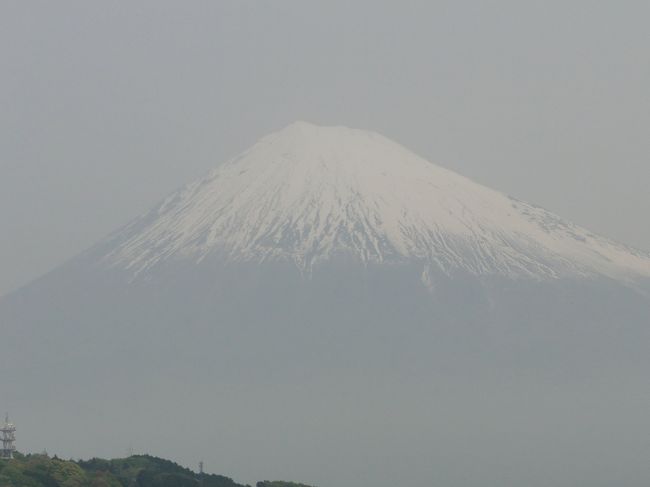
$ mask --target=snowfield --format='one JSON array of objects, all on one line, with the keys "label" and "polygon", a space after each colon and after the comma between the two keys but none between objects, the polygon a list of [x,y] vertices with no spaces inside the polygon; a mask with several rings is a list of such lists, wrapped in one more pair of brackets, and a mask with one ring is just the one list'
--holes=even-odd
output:
[{"label": "snowfield", "polygon": [[166,198],[158,207],[111,236],[100,262],[129,271],[134,278],[167,262],[181,260],[198,262],[213,254],[234,262],[291,261],[308,277],[314,267],[341,253],[354,256],[364,263],[386,263],[415,262],[422,267],[424,282],[429,272],[463,272],[475,275],[495,275],[517,278],[549,279],[571,277],[605,276],[629,282],[650,276],[650,256],[596,235],[549,212],[490,189],[425,160],[396,143],[376,133],[342,127],[323,127],[298,121],[276,133],[264,137],[249,150]]}]

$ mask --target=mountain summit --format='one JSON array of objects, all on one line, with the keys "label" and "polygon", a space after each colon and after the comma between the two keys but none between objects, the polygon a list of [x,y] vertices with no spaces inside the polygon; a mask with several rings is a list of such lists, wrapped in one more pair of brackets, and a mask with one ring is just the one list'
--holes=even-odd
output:
[{"label": "mountain summit", "polygon": [[165,263],[189,260],[197,263],[216,255],[235,262],[289,261],[309,275],[315,266],[340,255],[351,256],[366,264],[417,262],[426,277],[429,273],[488,275],[542,279],[600,275],[626,280],[650,276],[650,256],[602,238],[545,210],[506,196],[429,162],[377,133],[341,127],[324,127],[300,121],[263,138],[250,149],[165,199],[159,206],[112,236],[100,260],[110,266],[126,269],[135,277]]}]

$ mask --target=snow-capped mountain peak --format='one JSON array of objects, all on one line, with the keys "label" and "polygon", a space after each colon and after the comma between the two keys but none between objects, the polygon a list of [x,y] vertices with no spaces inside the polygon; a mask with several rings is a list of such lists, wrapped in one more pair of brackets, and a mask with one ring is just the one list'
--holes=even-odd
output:
[{"label": "snow-capped mountain peak", "polygon": [[159,206],[112,236],[102,262],[126,269],[135,276],[170,261],[187,260],[198,262],[212,255],[234,262],[291,261],[307,274],[320,264],[343,253],[368,264],[397,264],[410,261],[422,266],[423,275],[438,271],[450,274],[458,271],[478,275],[497,275],[543,279],[576,276],[602,275],[627,280],[650,276],[650,256],[593,234],[542,209],[501,194],[429,162],[377,133],[341,127],[323,127],[299,121],[263,138],[249,150],[168,197]]}]

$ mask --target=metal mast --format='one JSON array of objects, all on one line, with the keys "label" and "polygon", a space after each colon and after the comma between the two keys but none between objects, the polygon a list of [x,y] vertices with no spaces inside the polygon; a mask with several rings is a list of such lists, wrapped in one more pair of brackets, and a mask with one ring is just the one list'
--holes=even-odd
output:
[{"label": "metal mast", "polygon": [[0,430],[2,444],[2,448],[0,451],[0,459],[12,459],[15,449],[16,449],[14,444],[15,440],[15,432],[16,430],[15,425],[9,422],[8,413],[5,418],[5,424]]}]

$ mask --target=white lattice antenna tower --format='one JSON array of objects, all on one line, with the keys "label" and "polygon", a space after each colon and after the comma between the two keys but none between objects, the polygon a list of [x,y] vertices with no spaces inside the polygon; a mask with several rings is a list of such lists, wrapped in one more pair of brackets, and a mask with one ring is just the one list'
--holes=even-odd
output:
[{"label": "white lattice antenna tower", "polygon": [[0,459],[12,459],[16,448],[14,444],[15,440],[15,432],[16,430],[15,425],[9,422],[8,413],[5,418],[5,423],[0,430],[2,444],[2,448],[0,451]]}]

